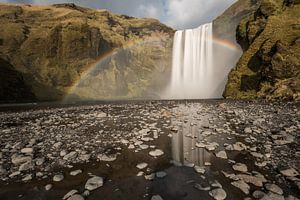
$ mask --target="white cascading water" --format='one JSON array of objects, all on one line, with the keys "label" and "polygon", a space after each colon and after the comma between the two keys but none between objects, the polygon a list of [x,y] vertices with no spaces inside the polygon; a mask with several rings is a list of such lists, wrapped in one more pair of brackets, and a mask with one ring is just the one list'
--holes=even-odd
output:
[{"label": "white cascading water", "polygon": [[173,49],[172,72],[172,76],[169,90],[167,96],[174,99],[200,99],[217,98],[221,97],[221,94],[215,92],[217,86],[214,83],[213,57],[213,42],[212,23],[201,25],[201,26],[195,29],[181,30],[176,32],[174,38]]}]

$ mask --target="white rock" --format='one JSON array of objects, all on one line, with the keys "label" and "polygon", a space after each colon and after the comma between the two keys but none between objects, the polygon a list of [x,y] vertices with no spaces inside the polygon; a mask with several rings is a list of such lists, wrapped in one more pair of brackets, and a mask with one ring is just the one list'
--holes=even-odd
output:
[{"label": "white rock", "polygon": [[52,184],[48,184],[45,186],[45,190],[48,191],[53,187]]},{"label": "white rock", "polygon": [[67,199],[68,200],[84,200],[84,197],[80,196],[82,195],[76,194]]},{"label": "white rock", "polygon": [[224,159],[227,159],[228,158],[226,152],[225,151],[221,151],[217,153],[216,152],[216,157]]},{"label": "white rock", "polygon": [[151,151],[150,150],[149,155],[154,156],[152,157],[157,157],[162,155],[165,153],[161,150],[159,149],[155,149],[157,150]]},{"label": "white rock", "polygon": [[65,196],[64,194],[63,200],[65,200],[77,193],[79,192],[76,190],[73,190],[69,191]]},{"label": "white rock", "polygon": [[33,152],[33,148],[23,148],[21,151],[21,153],[28,154],[32,154]]},{"label": "white rock", "polygon": [[235,171],[246,172],[248,171],[248,169],[246,165],[241,163],[235,163],[237,164],[233,165],[233,168]]},{"label": "white rock", "polygon": [[70,172],[71,177],[72,176],[75,176],[83,172],[81,171],[83,170],[78,169],[80,170],[75,170]]},{"label": "white rock", "polygon": [[99,154],[97,157],[100,161],[104,161],[109,162],[115,161],[117,159],[117,155],[115,154],[107,156],[108,155],[103,154]]},{"label": "white rock", "polygon": [[155,195],[151,197],[151,200],[163,200],[163,198],[159,195]]},{"label": "white rock", "polygon": [[285,176],[290,177],[294,177],[299,175],[299,174],[295,169],[291,168],[290,169],[282,170],[279,172]]},{"label": "white rock", "polygon": [[149,165],[146,163],[140,163],[135,166],[139,169],[143,169],[147,167]]},{"label": "white rock", "polygon": [[211,190],[209,193],[210,197],[211,196],[216,200],[223,200],[225,199],[227,195],[225,191],[221,188],[216,188],[218,189]]},{"label": "white rock", "polygon": [[54,183],[55,182],[59,182],[63,180],[64,178],[65,177],[61,174],[57,174],[59,175],[55,175],[53,178]]},{"label": "white rock", "polygon": [[94,177],[93,177],[89,179],[88,180],[85,185],[85,189],[89,190],[91,191],[96,189],[102,186],[103,186],[103,178],[101,177],[96,176]]},{"label": "white rock", "polygon": [[198,166],[194,166],[194,168],[197,173],[204,174],[205,172],[205,168],[203,167]]}]

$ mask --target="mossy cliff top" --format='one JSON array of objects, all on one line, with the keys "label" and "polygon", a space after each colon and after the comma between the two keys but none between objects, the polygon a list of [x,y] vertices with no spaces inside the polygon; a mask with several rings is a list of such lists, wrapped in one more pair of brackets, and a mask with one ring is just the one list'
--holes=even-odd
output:
[{"label": "mossy cliff top", "polygon": [[[128,62],[126,66],[120,62],[118,66],[114,65],[112,58],[100,73],[105,74],[110,74],[110,77],[98,76],[98,90],[103,92],[98,94],[97,98],[107,98],[121,95],[127,97],[140,96],[151,83],[151,74],[153,70],[158,68],[165,72],[170,65],[165,63],[156,64],[163,55],[167,60],[170,56],[171,42],[174,31],[157,20],[148,18],[140,19],[122,15],[117,15],[105,10],[98,10],[80,7],[73,4],[58,4],[50,6],[0,4],[0,21],[1,25],[0,38],[0,58],[11,66],[13,70],[22,76],[22,81],[17,83],[29,89],[28,93],[33,93],[36,100],[62,100],[75,82],[81,77],[87,66],[96,62],[99,58],[116,49],[126,49],[128,45],[147,41],[154,38],[156,42],[150,42],[144,46],[145,51],[135,52],[144,59],[134,60],[132,56],[137,48],[128,49],[132,54],[127,52],[124,63]],[[9,97],[9,92],[5,92],[6,96],[0,96],[0,101],[22,101],[27,98],[25,94],[18,97],[13,96]],[[0,87],[0,92],[12,87],[18,88],[18,85],[10,84],[8,79],[7,88]],[[139,66],[139,70],[133,75],[127,76],[125,72],[133,70]],[[140,91],[129,91],[129,85],[135,85]],[[124,88],[119,88],[117,82],[121,82]],[[3,79],[4,74],[0,74],[0,79]],[[108,93],[106,86],[110,86]],[[88,94],[93,91],[84,91]],[[143,80],[139,80],[142,74]]]}]

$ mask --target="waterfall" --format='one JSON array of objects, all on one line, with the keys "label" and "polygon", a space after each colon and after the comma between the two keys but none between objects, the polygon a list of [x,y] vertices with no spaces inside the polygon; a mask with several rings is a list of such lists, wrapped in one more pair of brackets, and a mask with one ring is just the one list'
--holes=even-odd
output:
[{"label": "waterfall", "polygon": [[173,48],[172,75],[169,90],[167,94],[168,98],[185,99],[199,99],[218,98],[222,95],[216,92],[217,85],[213,81],[218,77],[215,77],[213,66],[213,42],[212,23],[208,23],[194,29],[182,30],[176,32],[174,37]]}]

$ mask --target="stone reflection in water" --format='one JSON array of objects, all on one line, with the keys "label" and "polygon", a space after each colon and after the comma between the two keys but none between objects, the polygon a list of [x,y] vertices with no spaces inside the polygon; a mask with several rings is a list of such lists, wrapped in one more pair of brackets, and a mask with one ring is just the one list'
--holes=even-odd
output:
[{"label": "stone reflection in water", "polygon": [[193,123],[190,123],[186,122],[188,123],[179,124],[177,132],[173,134],[172,141],[172,154],[173,160],[177,162],[185,165],[194,164],[198,166],[204,166],[206,162],[210,162],[210,155],[204,148],[200,148],[196,147],[196,143],[200,141],[202,138],[200,133],[200,129],[198,125]]}]

